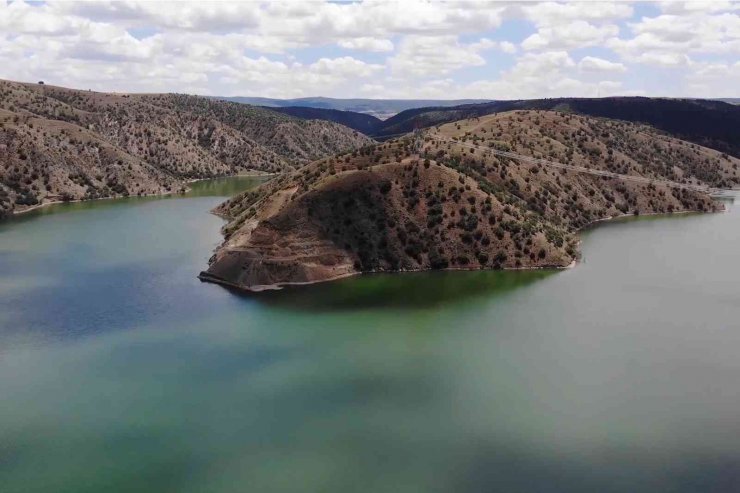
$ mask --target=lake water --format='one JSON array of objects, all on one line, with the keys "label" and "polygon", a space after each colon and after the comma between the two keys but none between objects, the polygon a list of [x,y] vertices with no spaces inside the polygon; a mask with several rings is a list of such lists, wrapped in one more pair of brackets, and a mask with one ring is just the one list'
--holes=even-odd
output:
[{"label": "lake water", "polygon": [[653,492],[740,492],[740,209],[728,200],[729,213],[642,218],[604,224],[583,235],[583,263],[568,271],[430,273],[362,276],[322,285],[247,296],[196,279],[219,240],[220,219],[207,213],[227,194],[254,183],[254,179],[199,183],[187,197],[109,201],[53,206],[0,224],[0,492],[19,492]]}]

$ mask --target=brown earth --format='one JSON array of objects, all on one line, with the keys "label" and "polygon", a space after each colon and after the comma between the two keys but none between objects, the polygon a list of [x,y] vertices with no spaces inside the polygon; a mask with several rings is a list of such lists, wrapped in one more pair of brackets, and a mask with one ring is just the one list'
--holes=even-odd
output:
[{"label": "brown earth", "polygon": [[421,136],[364,147],[349,154],[323,159],[225,202],[214,211],[230,220],[224,228],[225,240],[200,278],[254,291],[282,285],[323,281],[361,272],[454,269],[567,267],[577,258],[578,230],[598,220],[622,215],[690,211],[716,211],[722,208],[705,193],[673,188],[661,183],[639,183],[528,164],[487,154],[485,148],[507,149],[526,155],[626,174],[698,184],[738,183],[737,159],[700,146],[671,138],[643,125],[543,111],[518,111],[447,124],[427,131]]},{"label": "brown earth", "polygon": [[356,131],[331,122],[298,119],[256,107],[201,97],[176,94],[114,94],[75,90],[51,86],[0,81],[0,212],[20,211],[37,204],[55,201],[163,193],[180,190],[188,180],[237,174],[252,171],[276,173],[289,171],[317,159],[369,144],[372,140]]}]

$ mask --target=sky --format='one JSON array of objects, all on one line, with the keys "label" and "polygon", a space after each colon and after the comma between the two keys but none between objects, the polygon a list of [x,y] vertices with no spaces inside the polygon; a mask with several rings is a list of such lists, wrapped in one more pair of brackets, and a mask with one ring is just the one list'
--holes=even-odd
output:
[{"label": "sky", "polygon": [[24,2],[0,0],[0,78],[104,91],[137,92],[177,92],[209,95],[287,98],[313,96],[374,98],[503,99],[580,96],[636,95],[678,97],[740,97],[740,1],[676,2],[555,2],[437,1],[415,0],[343,2],[329,1],[203,1],[195,2],[115,1],[111,2],[71,1]]}]

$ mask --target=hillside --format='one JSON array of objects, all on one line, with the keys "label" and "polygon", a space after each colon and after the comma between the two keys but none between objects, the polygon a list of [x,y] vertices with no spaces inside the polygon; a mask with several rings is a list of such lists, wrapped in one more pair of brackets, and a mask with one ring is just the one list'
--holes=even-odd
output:
[{"label": "hillside", "polygon": [[317,108],[298,106],[291,106],[289,107],[275,107],[270,109],[277,112],[303,119],[314,119],[330,121],[349,127],[367,135],[375,133],[382,125],[383,121],[376,117],[368,114],[349,111],[344,111],[333,109]]},{"label": "hillside", "polygon": [[460,120],[520,109],[552,110],[640,123],[647,123],[676,137],[735,156],[740,158],[740,107],[731,100],[650,98],[641,97],[612,97],[608,98],[565,98],[499,101],[455,105],[445,104],[408,108],[384,120],[348,111],[298,106],[286,108],[274,107],[273,110],[305,119],[317,119],[336,122],[382,140],[394,137],[415,130]]},{"label": "hillside", "polygon": [[520,109],[534,109],[563,111],[590,116],[610,118],[651,125],[676,137],[718,150],[736,157],[740,157],[740,106],[712,100],[632,97],[610,97],[606,98],[563,98],[532,100],[498,101],[489,103],[444,107],[417,108],[404,111],[385,121],[372,135],[379,138],[458,120]]},{"label": "hillside", "polygon": [[617,119],[638,123],[646,123],[675,136],[740,158],[740,107],[729,100],[679,99],[632,97],[610,97],[606,98],[563,98],[532,100],[495,101],[482,103],[455,105],[439,105],[406,109],[385,120],[376,119],[366,120],[357,118],[357,113],[333,110],[297,107],[288,109],[277,108],[273,109],[302,118],[311,118],[337,122],[382,140],[415,130],[464,119],[520,109],[550,110]]},{"label": "hillside", "polygon": [[642,183],[526,164],[487,153],[485,149],[504,149],[531,156],[635,176],[726,186],[739,183],[738,159],[660,134],[648,126],[555,112],[515,111],[447,124],[426,132],[422,140],[403,139],[365,147],[350,154],[322,159],[224,203],[215,211],[230,220],[224,228],[225,241],[212,258],[201,279],[253,290],[288,284],[322,281],[362,272],[451,269],[565,267],[577,258],[577,231],[597,220],[620,215],[687,211],[715,211],[721,207],[702,192],[671,188],[659,183]]},{"label": "hillside", "polygon": [[51,86],[0,81],[0,211],[20,210],[44,202],[169,192],[182,188],[188,180],[248,172],[284,172],[325,156],[352,149],[373,142],[369,138],[346,127],[331,122],[299,119],[260,108],[199,97],[175,94],[113,94],[74,90]]}]

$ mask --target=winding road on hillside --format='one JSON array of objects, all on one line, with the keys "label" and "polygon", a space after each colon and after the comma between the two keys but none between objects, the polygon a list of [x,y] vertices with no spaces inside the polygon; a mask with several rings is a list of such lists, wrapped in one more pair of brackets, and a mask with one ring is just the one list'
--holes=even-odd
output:
[{"label": "winding road on hillside", "polygon": [[579,173],[585,173],[596,176],[601,176],[651,185],[664,185],[668,187],[707,193],[718,193],[723,190],[720,188],[715,188],[705,185],[685,183],[679,183],[674,181],[648,178],[643,176],[631,175],[626,175],[618,173],[569,164],[565,164],[515,153],[467,143],[435,136],[430,138],[439,142],[443,142],[457,145],[473,149],[478,149],[490,154],[520,161],[525,163],[572,171]]},{"label": "winding road on hillside", "polygon": [[531,164],[566,170],[598,176],[617,179],[645,184],[650,184],[655,185],[659,184],[674,188],[696,191],[712,194],[721,192],[723,190],[705,185],[680,183],[668,180],[647,178],[642,176],[621,174],[612,172],[556,162],[492,148],[474,144],[464,143],[457,140],[435,136],[430,138],[434,141],[449,143],[464,147],[481,150],[487,153],[494,155],[508,158]]}]

